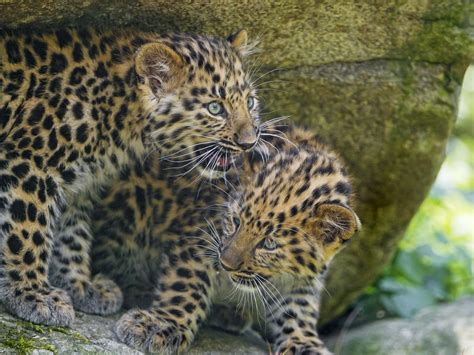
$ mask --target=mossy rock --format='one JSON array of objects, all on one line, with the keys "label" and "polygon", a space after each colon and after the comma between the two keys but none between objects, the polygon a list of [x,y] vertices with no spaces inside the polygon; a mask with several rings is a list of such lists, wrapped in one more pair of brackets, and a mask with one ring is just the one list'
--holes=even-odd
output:
[{"label": "mossy rock", "polygon": [[260,40],[261,53],[255,59],[266,70],[280,69],[261,80],[270,82],[263,86],[262,95],[273,115],[291,115],[293,120],[307,124],[323,136],[343,154],[354,178],[357,194],[357,211],[363,222],[363,230],[345,251],[338,256],[332,268],[328,283],[328,294],[323,305],[323,321],[327,321],[343,311],[379,274],[390,259],[411,218],[428,192],[443,160],[446,143],[455,119],[459,83],[468,64],[474,57],[472,25],[472,6],[463,0],[393,0],[373,2],[333,0],[231,1],[196,1],[192,2],[156,0],[127,1],[123,0],[50,1],[0,0],[0,27],[17,28],[21,27],[38,28],[75,25],[134,26],[153,31],[184,31],[224,35],[239,28],[247,28],[251,36]]},{"label": "mossy rock", "polygon": [[[474,342],[472,338],[474,310],[474,299],[466,299],[451,304],[435,306],[421,311],[412,319],[391,319],[379,321],[354,329],[343,331],[326,339],[327,347],[341,355],[374,355],[378,354],[391,355],[428,355],[435,354],[444,355],[471,354],[474,350]],[[71,329],[38,325],[19,320],[8,313],[0,305],[0,354],[17,354],[21,355],[34,354],[117,354],[138,355],[142,353],[128,347],[117,340],[112,331],[114,323],[118,316],[100,317],[77,313],[77,318]],[[209,328],[204,328],[198,335],[195,342],[187,354],[193,355],[204,354],[250,354],[261,355],[268,354],[270,350],[269,346],[253,333],[248,333],[243,337],[233,335]]]},{"label": "mossy rock", "polygon": [[[117,340],[112,330],[118,315],[107,317],[103,317],[88,315],[77,312],[75,321],[71,328],[54,327],[44,326],[22,321],[7,313],[0,304],[0,354],[16,354],[20,355],[41,354],[116,354],[138,355],[143,353],[130,348]],[[263,355],[267,353],[268,347],[255,333],[249,333],[242,337],[233,335],[209,328],[205,328],[199,334],[188,354],[207,354],[211,353],[222,354],[258,354]]]}]

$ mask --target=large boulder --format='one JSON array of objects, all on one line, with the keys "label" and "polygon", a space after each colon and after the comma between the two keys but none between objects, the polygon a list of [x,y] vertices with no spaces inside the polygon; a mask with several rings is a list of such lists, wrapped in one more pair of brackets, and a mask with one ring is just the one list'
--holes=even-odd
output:
[{"label": "large boulder", "polygon": [[328,320],[344,310],[377,276],[390,259],[411,218],[428,192],[443,159],[446,142],[454,122],[459,84],[467,64],[474,58],[471,32],[465,28],[472,19],[468,14],[468,2],[463,0],[347,1],[340,0],[232,1],[177,1],[155,0],[126,1],[122,0],[54,1],[0,0],[0,27],[28,27],[33,28],[70,25],[96,25],[115,26],[130,25],[154,31],[185,31],[223,35],[239,28],[247,28],[252,37],[260,40],[261,51],[254,60],[267,75],[260,78],[263,97],[273,115],[291,115],[293,120],[307,124],[323,136],[342,153],[354,178],[358,198],[357,211],[363,222],[363,231],[335,261],[328,280],[328,294],[323,307],[323,321]]}]

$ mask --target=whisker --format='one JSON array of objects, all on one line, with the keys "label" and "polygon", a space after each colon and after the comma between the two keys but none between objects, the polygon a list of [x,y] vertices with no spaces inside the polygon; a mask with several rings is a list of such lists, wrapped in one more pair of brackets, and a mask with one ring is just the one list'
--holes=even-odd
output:
[{"label": "whisker", "polygon": [[273,79],[275,80],[270,80],[263,82],[260,83],[256,85],[253,85],[253,88],[259,90],[260,90],[259,88],[264,85],[277,83],[282,84],[288,84],[289,82],[290,81],[279,79]]},{"label": "whisker", "polygon": [[261,124],[261,127],[267,127],[273,124],[274,123],[280,122],[286,120],[290,118],[290,116],[279,116],[281,117],[276,117],[266,121]]},{"label": "whisker", "polygon": [[[181,176],[181,177],[186,175],[192,171],[195,168],[210,155],[211,155],[214,150],[218,148],[218,146],[215,146],[202,157],[195,165],[185,172],[184,173],[175,175],[176,176]],[[185,166],[189,165],[189,163],[185,165]],[[183,168],[182,166],[181,168]]]},{"label": "whisker", "polygon": [[[204,143],[197,143],[179,150],[179,151],[172,153],[174,154],[165,155],[159,158],[162,160],[167,160],[170,158],[175,158],[184,157],[188,155],[195,153],[193,152],[198,152],[209,148],[209,146],[208,145],[212,143],[208,142]],[[196,150],[192,150],[192,148],[203,144],[208,146],[203,146],[203,147]],[[187,150],[189,151],[181,155],[180,153]]]},{"label": "whisker", "polygon": [[[278,309],[286,314],[288,314],[284,309],[283,305],[284,299],[277,287],[272,283],[269,279],[265,278],[258,274],[255,274],[262,279],[262,287],[264,287],[268,293],[275,305]],[[276,296],[270,288],[270,286],[271,286],[273,290],[278,294]]]},{"label": "whisker", "polygon": [[274,145],[269,141],[268,141],[263,138],[262,137],[262,141],[267,144],[274,148],[277,152],[279,154],[280,154],[280,150]]},{"label": "whisker", "polygon": [[250,85],[250,86],[255,87],[254,84],[256,83],[263,78],[271,74],[272,73],[279,71],[280,71],[284,70],[280,68],[275,68],[273,69],[268,71],[261,75],[257,78],[252,81]]},{"label": "whisker", "polygon": [[262,135],[265,136],[270,136],[282,139],[283,140],[294,146],[298,151],[300,150],[298,146],[294,143],[289,140],[289,139],[279,135],[268,133],[266,133],[262,132]]}]

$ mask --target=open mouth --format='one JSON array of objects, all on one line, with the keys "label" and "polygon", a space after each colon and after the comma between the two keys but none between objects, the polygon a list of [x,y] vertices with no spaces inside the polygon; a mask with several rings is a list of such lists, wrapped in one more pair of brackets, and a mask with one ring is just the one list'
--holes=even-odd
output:
[{"label": "open mouth", "polygon": [[205,170],[226,172],[234,165],[237,159],[238,155],[235,153],[230,152],[224,148],[219,146],[215,144],[201,144],[195,147],[195,152],[196,156],[200,156],[199,161],[199,165]]},{"label": "open mouth", "polygon": [[216,169],[219,170],[226,170],[230,169],[233,159],[232,157],[228,158],[229,157],[224,157],[222,156],[217,159],[216,165]]}]

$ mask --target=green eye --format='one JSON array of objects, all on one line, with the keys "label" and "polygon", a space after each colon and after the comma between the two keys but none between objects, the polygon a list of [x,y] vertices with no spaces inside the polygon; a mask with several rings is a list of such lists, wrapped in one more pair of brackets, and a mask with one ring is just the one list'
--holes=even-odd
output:
[{"label": "green eye", "polygon": [[254,97],[250,96],[247,99],[247,106],[250,111],[253,107],[254,107],[255,103]]},{"label": "green eye", "polygon": [[218,115],[222,114],[224,109],[223,108],[222,104],[216,101],[211,101],[207,106],[208,111],[213,115]]},{"label": "green eye", "polygon": [[273,239],[269,238],[265,238],[262,245],[263,247],[264,248],[268,250],[272,250],[276,249],[277,245],[275,241]]}]

